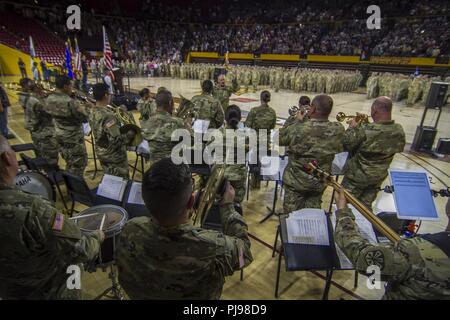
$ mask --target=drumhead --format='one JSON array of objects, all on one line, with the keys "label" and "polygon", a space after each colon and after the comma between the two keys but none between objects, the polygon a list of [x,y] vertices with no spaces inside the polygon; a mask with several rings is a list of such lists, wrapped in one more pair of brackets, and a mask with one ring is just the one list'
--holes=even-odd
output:
[{"label": "drumhead", "polygon": [[123,208],[118,206],[105,204],[105,205],[93,206],[81,212],[78,217],[85,215],[89,215],[89,217],[76,219],[76,221],[81,231],[86,232],[92,232],[96,230],[99,230],[103,216],[105,214],[105,221],[103,226],[103,230],[105,234],[105,237],[111,237],[120,232],[128,219],[127,211]]},{"label": "drumhead", "polygon": [[43,174],[39,172],[35,171],[21,171],[16,175],[15,182],[16,186],[20,189],[26,192],[39,195],[48,200],[52,201],[56,201],[56,193],[53,185],[47,177]]}]

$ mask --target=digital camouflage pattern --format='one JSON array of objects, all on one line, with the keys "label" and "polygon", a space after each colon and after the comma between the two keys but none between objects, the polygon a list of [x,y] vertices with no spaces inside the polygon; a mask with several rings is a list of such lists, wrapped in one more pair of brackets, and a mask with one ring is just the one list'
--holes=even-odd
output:
[{"label": "digital camouflage pattern", "polygon": [[[229,181],[235,190],[235,201],[241,203],[244,198],[246,189],[247,171],[247,167],[245,161],[245,156],[248,151],[248,139],[245,135],[245,130],[241,129],[234,130],[228,127],[220,129],[223,139],[222,141],[217,141],[213,140],[208,146],[208,148],[217,148],[223,145],[223,155],[224,159],[222,159],[223,164],[215,164],[219,167],[225,167],[224,177]],[[238,148],[242,148],[243,152],[243,158],[239,160]],[[231,134],[235,135],[233,139],[226,137]],[[238,136],[245,138],[238,138]],[[230,157],[232,153],[234,156]]]},{"label": "digital camouflage pattern", "polygon": [[57,165],[58,161],[58,144],[55,135],[55,128],[52,117],[44,109],[44,102],[39,96],[32,94],[28,99],[25,110],[25,127],[30,133],[37,156],[46,159],[50,165]]},{"label": "digital camouflage pattern", "polygon": [[202,93],[202,94],[194,96],[191,100],[194,109],[195,119],[198,120],[210,120],[209,129],[218,129],[223,125],[224,121],[224,112],[220,103],[218,99],[209,94]]},{"label": "digital camouflage pattern", "polygon": [[304,208],[320,208],[322,195],[326,187],[326,185],[314,177],[304,172],[304,165],[313,160],[317,160],[319,166],[327,172],[331,172],[331,167],[335,154],[342,152],[343,150],[342,142],[345,131],[343,125],[337,122],[323,121],[313,119],[303,122],[296,122],[279,130],[279,140],[280,146],[288,146],[288,163],[283,175],[283,183],[285,188],[284,209],[285,214]]},{"label": "digital camouflage pattern", "polygon": [[229,100],[232,94],[238,91],[240,87],[239,86],[236,81],[232,81],[232,86],[220,86],[218,85],[214,87],[213,92],[213,97],[217,99],[219,101],[223,111],[225,114],[225,111],[229,105]]},{"label": "digital camouflage pattern", "polygon": [[127,146],[130,141],[125,135],[121,134],[118,121],[114,113],[105,107],[96,106],[91,111],[89,115],[89,122],[92,129],[95,141],[95,148],[96,154],[103,168],[104,173],[107,174],[121,177],[128,180],[129,178],[129,172],[127,154]]},{"label": "digital camouflage pattern", "polygon": [[178,141],[172,141],[171,136],[174,130],[181,129],[185,129],[192,133],[191,129],[188,127],[182,119],[171,115],[167,112],[157,110],[155,114],[142,124],[142,135],[144,139],[148,141],[150,152],[150,160],[152,163],[171,156],[172,149],[180,142]]},{"label": "digital camouflage pattern", "polygon": [[243,217],[236,212],[232,204],[221,206],[220,211],[224,233],[198,228],[189,223],[167,228],[159,225],[149,217],[139,217],[128,221],[120,235],[117,251],[117,263],[119,274],[119,281],[121,285],[131,299],[219,299],[221,295],[225,277],[249,265],[253,260],[250,248],[250,241],[248,237],[248,229]]},{"label": "digital camouflage pattern", "polygon": [[150,99],[146,100],[141,98],[138,102],[136,107],[140,114],[140,118],[139,119],[142,126],[142,121],[144,121],[148,120],[151,116],[155,114],[156,110],[156,102],[152,99]]},{"label": "digital camouflage pattern", "polygon": [[100,240],[98,232],[83,236],[78,226],[63,215],[48,201],[37,195],[26,193],[13,186],[9,186],[0,183],[0,238],[2,245],[0,252],[0,298],[5,299],[81,299],[81,290],[68,290],[66,282],[69,275],[66,271],[69,265],[84,263],[88,263],[96,259],[100,248]]},{"label": "digital camouflage pattern", "polygon": [[64,93],[54,93],[49,95],[45,101],[45,111],[51,115],[54,120],[55,128],[55,133],[59,148],[63,158],[66,162],[66,171],[82,177],[87,164],[87,154],[84,140],[83,123],[87,122],[87,118],[78,101],[74,100]]},{"label": "digital camouflage pattern", "polygon": [[384,122],[363,124],[355,128],[348,128],[345,133],[343,141],[345,150],[349,152],[349,157],[344,168],[344,175],[343,186],[349,190],[352,194],[370,208],[372,203],[375,199],[381,184],[388,174],[388,170],[395,154],[403,151],[405,144],[405,134],[401,124],[396,124],[393,120]]},{"label": "digital camouflage pattern", "polygon": [[397,244],[372,244],[362,237],[357,225],[354,220],[354,216],[350,209],[348,207],[336,211],[336,228],[334,236],[336,243],[353,264],[359,273],[367,274],[367,268],[372,265],[379,266],[381,273],[381,281],[388,282],[383,299],[401,300],[412,299],[418,300],[427,299],[437,300],[450,299],[450,259],[443,251],[434,244],[419,237],[403,239]]}]

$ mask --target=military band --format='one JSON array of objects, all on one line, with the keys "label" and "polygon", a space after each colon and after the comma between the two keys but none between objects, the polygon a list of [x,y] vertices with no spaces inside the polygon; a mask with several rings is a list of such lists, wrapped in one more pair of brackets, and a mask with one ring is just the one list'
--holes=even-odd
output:
[{"label": "military band", "polygon": [[[351,72],[334,72],[324,73],[314,70],[305,77],[305,71],[250,67],[243,72],[230,69],[226,75],[220,75],[216,86],[209,80],[215,73],[210,69],[197,66],[172,64],[164,69],[173,77],[201,79],[202,93],[193,97],[190,102],[192,108],[183,119],[175,116],[173,94],[164,87],[159,88],[153,100],[148,89],[142,89],[138,106],[142,136],[149,143],[150,169],[143,174],[142,197],[150,216],[131,219],[121,231],[116,260],[119,282],[131,299],[219,299],[227,276],[248,266],[253,261],[246,219],[236,211],[235,204],[243,202],[248,164],[224,163],[216,165],[224,168],[225,188],[218,205],[223,233],[192,225],[191,213],[195,202],[191,170],[186,164],[174,164],[170,158],[177,142],[172,137],[175,130],[184,130],[191,134],[194,120],[206,120],[209,129],[220,129],[224,141],[212,141],[209,147],[220,144],[226,149],[238,147],[239,141],[227,139],[226,135],[251,129],[266,134],[258,137],[257,148],[263,145],[270,150],[270,131],[276,127],[277,118],[275,110],[269,106],[271,94],[267,89],[260,93],[261,105],[251,109],[243,124],[239,106],[230,105],[230,96],[242,87],[247,91],[251,87],[256,91],[261,84],[271,84],[276,92],[284,88],[328,93],[354,90],[361,79]],[[279,131],[279,145],[287,147],[288,163],[282,178],[284,191],[283,212],[287,214],[305,208],[321,208],[326,184],[304,171],[305,165],[315,159],[325,171],[330,172],[335,155],[344,151],[350,152],[344,169],[343,187],[370,210],[395,155],[403,151],[405,144],[405,133],[392,117],[393,100],[386,96],[377,96],[370,110],[373,122],[363,123],[354,119],[346,130],[341,123],[329,119],[334,103],[330,94],[319,94],[312,99],[303,95],[290,117]],[[0,254],[0,297],[4,299],[79,299],[82,292],[66,290],[66,268],[73,264],[88,264],[97,258],[104,233],[83,234],[80,229],[51,203],[39,196],[26,193],[16,188],[13,182],[18,170],[16,156],[6,140],[0,136],[0,193],[3,200],[0,204],[0,241],[4,244]],[[57,165],[59,152],[66,163],[66,171],[83,178],[87,157],[82,124],[89,121],[95,142],[95,150],[105,173],[129,180],[127,148],[133,138],[120,130],[122,125],[111,107],[111,96],[106,84],[97,84],[93,87],[94,105],[87,107],[72,97],[72,82],[66,75],[56,78],[56,91],[46,97],[31,80],[23,80],[21,84],[25,92],[19,101],[25,109],[25,126],[30,132],[37,154]],[[362,238],[342,190],[336,196],[336,242],[360,273],[366,274],[368,265],[377,265],[382,270],[382,279],[388,282],[384,299],[450,299],[450,261],[450,222],[445,232],[402,240],[396,245],[372,245]],[[395,90],[373,75],[368,84],[370,95],[389,90],[399,98],[405,95],[406,82],[399,82]],[[246,139],[244,146],[246,152],[252,150]]]}]

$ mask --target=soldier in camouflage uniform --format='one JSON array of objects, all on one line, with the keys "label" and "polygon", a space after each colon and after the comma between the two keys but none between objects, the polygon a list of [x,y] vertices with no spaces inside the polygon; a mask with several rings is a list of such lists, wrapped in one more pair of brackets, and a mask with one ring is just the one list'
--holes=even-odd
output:
[{"label": "soldier in camouflage uniform", "polygon": [[25,112],[25,128],[30,131],[31,136],[37,156],[46,159],[51,166],[56,166],[58,163],[58,144],[55,135],[55,128],[52,117],[44,109],[43,93],[34,83],[30,86],[31,90],[31,94],[27,102]]},{"label": "soldier in camouflage uniform", "polygon": [[363,203],[370,209],[380,189],[381,184],[388,175],[388,169],[393,159],[395,154],[403,151],[405,144],[405,134],[401,125],[396,123],[391,119],[392,101],[387,97],[378,97],[372,105],[371,113],[374,123],[364,124],[358,124],[354,119],[346,131],[344,138],[344,149],[350,153],[349,158],[344,168],[344,179],[342,184],[353,195]]},{"label": "soldier in camouflage uniform", "polygon": [[127,147],[134,137],[125,135],[120,133],[118,121],[114,113],[107,108],[110,102],[111,98],[109,94],[107,85],[100,83],[93,86],[93,94],[96,101],[96,105],[91,111],[89,115],[89,122],[92,129],[95,141],[96,154],[103,168],[105,174],[121,177],[127,180],[129,179],[129,174],[127,154]]},{"label": "soldier in camouflage uniform", "polygon": [[379,88],[378,84],[379,78],[378,73],[373,73],[368,79],[366,84],[367,90],[367,97],[368,99],[372,99],[378,97],[379,95]]},{"label": "soldier in camouflage uniform", "polygon": [[194,110],[196,120],[209,120],[209,129],[215,129],[219,128],[223,125],[224,119],[224,113],[222,109],[221,103],[212,95],[213,91],[213,83],[209,80],[205,80],[202,84],[202,94],[194,96],[191,100]]},{"label": "soldier in camouflage uniform", "polygon": [[407,106],[411,106],[417,102],[418,101],[419,101],[422,96],[423,91],[422,87],[423,77],[419,75],[413,79],[408,88],[407,105]]},{"label": "soldier in camouflage uniform", "polygon": [[275,92],[278,92],[282,86],[283,84],[283,74],[281,70],[279,69],[278,68],[275,72],[274,87]]},{"label": "soldier in camouflage uniform", "polygon": [[6,139],[0,136],[0,196],[1,200],[0,205],[0,238],[3,246],[0,252],[0,298],[5,299],[81,299],[81,290],[67,288],[67,280],[71,274],[67,272],[69,266],[84,263],[89,263],[97,258],[104,234],[99,231],[83,235],[78,226],[57,210],[53,204],[38,195],[27,193],[15,186],[14,181],[19,168],[14,151],[10,147]]},{"label": "soldier in camouflage uniform", "polygon": [[140,114],[140,118],[139,119],[142,127],[142,122],[148,120],[156,111],[156,105],[154,101],[151,97],[150,95],[150,91],[148,88],[144,88],[138,93],[141,97],[137,103],[136,107]]},{"label": "soldier in camouflage uniform", "polygon": [[256,92],[260,83],[261,78],[260,71],[255,68],[252,68],[251,73],[251,80],[253,87],[253,92]]},{"label": "soldier in camouflage uniform", "polygon": [[[265,146],[267,153],[270,149],[270,140],[271,130],[275,128],[276,122],[276,113],[274,109],[269,106],[271,96],[269,91],[262,91],[260,95],[261,105],[257,107],[252,108],[246,118],[245,123],[245,127],[250,128],[256,130],[257,136],[257,146],[250,146],[250,148],[257,147],[257,155],[258,163],[259,165],[260,157],[265,154],[260,155],[260,150]],[[260,184],[259,175],[252,176],[253,186],[254,187],[258,188]],[[265,130],[267,134],[266,136],[261,136],[260,133],[261,130]]]},{"label": "soldier in camouflage uniform", "polygon": [[21,92],[18,93],[18,101],[19,103],[25,111],[27,103],[30,96],[30,85],[34,84],[33,83],[33,81],[31,79],[27,78],[21,78],[19,83],[22,89]]},{"label": "soldier in camouflage uniform", "polygon": [[167,90],[163,90],[158,92],[155,99],[157,106],[156,113],[146,121],[142,122],[142,134],[144,139],[148,141],[150,152],[150,162],[152,163],[171,156],[172,149],[180,142],[176,141],[172,141],[171,136],[174,130],[181,129],[187,130],[192,133],[190,127],[180,118],[172,116],[173,108],[174,105],[171,93]]},{"label": "soldier in camouflage uniform", "polygon": [[223,228],[223,232],[204,229],[192,225],[189,214],[194,202],[192,181],[190,169],[186,164],[174,165],[170,159],[166,158],[154,164],[145,175],[143,181],[143,198],[152,217],[139,217],[128,221],[120,235],[117,251],[117,263],[119,271],[119,282],[131,299],[220,299],[225,277],[249,265],[253,260],[250,248],[247,226],[242,216],[236,212],[233,205],[234,199],[234,191],[230,184],[227,184],[225,193],[220,204],[220,215]]},{"label": "soldier in camouflage uniform", "polygon": [[[297,112],[301,112],[305,114],[310,112],[310,105],[311,101],[309,97],[307,96],[301,96],[299,100],[298,106],[300,110],[300,111]],[[294,115],[290,115],[288,119],[284,123],[283,127],[287,127],[294,123],[298,121],[303,122],[309,120],[309,116],[307,115],[301,120],[299,120],[296,114]]]},{"label": "soldier in camouflage uniform", "polygon": [[333,100],[328,95],[318,95],[313,99],[309,115],[311,120],[302,122],[304,115],[300,113],[297,114],[299,121],[281,129],[279,138],[280,146],[285,146],[289,147],[288,154],[288,164],[283,175],[283,183],[285,191],[283,210],[285,214],[304,208],[321,208],[322,196],[325,189],[326,185],[317,179],[304,172],[304,165],[313,160],[317,160],[320,167],[329,172],[335,155],[343,151],[342,141],[345,131],[343,125],[337,122],[330,122],[328,118],[333,106]]},{"label": "soldier in camouflage uniform", "polygon": [[225,81],[225,76],[222,74],[218,76],[218,83],[215,87],[214,85],[213,93],[213,97],[217,99],[220,103],[223,111],[224,113],[229,104],[229,99],[233,93],[237,92],[239,90],[239,86],[236,80],[234,79],[233,79],[231,88],[230,86],[226,86]]},{"label": "soldier in camouflage uniform", "polygon": [[62,156],[66,163],[66,171],[79,176],[83,177],[84,171],[87,165],[87,154],[84,140],[83,123],[87,122],[87,118],[79,102],[73,99],[69,96],[72,92],[72,82],[66,75],[56,77],[56,92],[49,95],[45,101],[45,111],[51,115],[54,120],[56,137]]},{"label": "soldier in camouflage uniform", "polygon": [[383,299],[390,300],[450,300],[450,201],[447,202],[446,211],[449,221],[446,231],[440,233],[419,235],[412,238],[405,238],[394,244],[372,244],[363,237],[355,221],[355,217],[351,210],[347,207],[344,193],[342,191],[337,194],[336,228],[334,236],[336,242],[355,267],[356,271],[368,276],[368,267],[377,266],[380,271],[380,280],[387,282]]}]

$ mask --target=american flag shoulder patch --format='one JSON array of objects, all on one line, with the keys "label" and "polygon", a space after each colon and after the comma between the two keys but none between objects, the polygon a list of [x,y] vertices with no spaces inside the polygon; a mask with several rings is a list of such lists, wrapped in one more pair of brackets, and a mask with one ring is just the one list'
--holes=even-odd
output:
[{"label": "american flag shoulder patch", "polygon": [[115,121],[116,120],[112,119],[107,122],[106,123],[106,127],[109,128],[111,128],[114,124],[115,126]]},{"label": "american flag shoulder patch", "polygon": [[64,223],[64,215],[60,213],[56,213],[55,216],[52,227],[52,230],[58,231],[62,231]]}]

